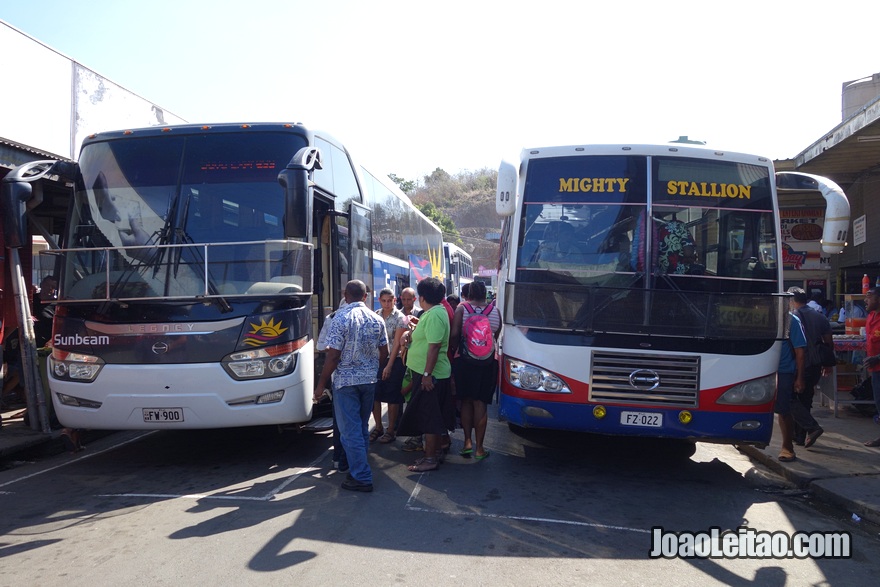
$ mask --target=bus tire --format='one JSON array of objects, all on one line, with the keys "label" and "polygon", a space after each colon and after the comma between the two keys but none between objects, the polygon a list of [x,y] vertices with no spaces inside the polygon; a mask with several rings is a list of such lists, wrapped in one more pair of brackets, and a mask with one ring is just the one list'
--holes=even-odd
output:
[{"label": "bus tire", "polygon": [[514,434],[521,437],[529,437],[534,430],[526,427],[520,426],[510,422],[508,422],[508,429]]}]

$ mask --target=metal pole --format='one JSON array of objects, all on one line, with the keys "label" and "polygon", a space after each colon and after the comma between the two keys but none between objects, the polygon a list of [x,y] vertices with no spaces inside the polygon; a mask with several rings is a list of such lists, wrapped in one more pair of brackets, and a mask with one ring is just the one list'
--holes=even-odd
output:
[{"label": "metal pole", "polygon": [[27,409],[30,414],[30,425],[33,430],[51,433],[48,412],[42,387],[42,382],[39,372],[39,364],[36,350],[32,316],[27,288],[21,266],[20,257],[18,249],[8,249],[10,255],[13,291],[16,303],[16,311],[19,324],[19,335]]}]

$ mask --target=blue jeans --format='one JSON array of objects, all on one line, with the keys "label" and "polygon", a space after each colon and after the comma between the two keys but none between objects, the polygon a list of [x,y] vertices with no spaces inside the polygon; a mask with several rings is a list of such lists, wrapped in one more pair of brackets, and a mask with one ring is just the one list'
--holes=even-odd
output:
[{"label": "blue jeans", "polygon": [[342,446],[340,438],[340,433],[335,412],[335,408],[332,411],[332,427],[333,443],[332,460],[338,464],[340,470],[346,471],[349,469],[348,462],[344,449]]},{"label": "blue jeans", "polygon": [[368,462],[369,434],[369,419],[372,412],[376,383],[370,383],[343,387],[336,389],[333,395],[333,407],[340,433],[340,438],[349,464],[351,477],[362,483],[372,484],[372,474]]}]

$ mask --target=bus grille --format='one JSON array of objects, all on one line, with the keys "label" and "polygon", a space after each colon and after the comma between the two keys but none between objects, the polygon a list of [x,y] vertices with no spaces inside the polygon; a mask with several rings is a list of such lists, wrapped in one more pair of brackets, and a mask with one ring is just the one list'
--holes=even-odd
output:
[{"label": "bus grille", "polygon": [[700,361],[699,357],[593,352],[589,396],[590,402],[679,407],[698,407]]}]

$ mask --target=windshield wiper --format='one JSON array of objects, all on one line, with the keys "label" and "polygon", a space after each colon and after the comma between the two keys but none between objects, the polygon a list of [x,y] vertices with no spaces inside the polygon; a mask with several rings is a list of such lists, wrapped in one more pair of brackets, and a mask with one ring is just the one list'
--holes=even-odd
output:
[{"label": "windshield wiper", "polygon": [[[626,297],[632,293],[640,291],[633,289],[634,284],[644,277],[644,273],[637,273],[629,277],[626,283],[610,287],[594,286],[590,287],[587,301],[583,306],[573,321],[572,330],[587,333],[593,333],[597,332],[593,324],[595,316],[606,309],[615,301]],[[597,292],[606,289],[612,290],[604,298],[601,303],[593,307]],[[601,329],[598,331],[605,331],[608,329]]]},{"label": "windshield wiper", "polygon": [[204,269],[204,276],[206,280],[207,292],[211,297],[201,296],[195,296],[198,298],[211,300],[217,304],[222,313],[232,312],[232,308],[226,300],[221,296],[214,280],[207,266],[207,262],[199,247],[188,233],[187,228],[189,217],[189,208],[192,197],[192,190],[189,188],[183,207],[181,224],[173,229],[174,244],[179,245],[184,244],[188,246],[175,247],[173,274],[177,278],[181,262],[183,262],[183,249],[190,249],[195,259],[195,263],[187,263]]}]

